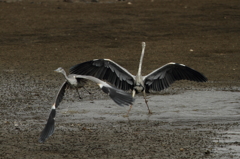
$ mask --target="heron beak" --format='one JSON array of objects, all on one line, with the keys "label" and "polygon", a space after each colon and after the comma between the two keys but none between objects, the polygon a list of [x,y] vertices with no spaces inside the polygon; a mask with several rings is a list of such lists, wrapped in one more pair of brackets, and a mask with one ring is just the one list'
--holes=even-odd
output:
[{"label": "heron beak", "polygon": [[58,72],[59,72],[59,68],[53,71]]}]

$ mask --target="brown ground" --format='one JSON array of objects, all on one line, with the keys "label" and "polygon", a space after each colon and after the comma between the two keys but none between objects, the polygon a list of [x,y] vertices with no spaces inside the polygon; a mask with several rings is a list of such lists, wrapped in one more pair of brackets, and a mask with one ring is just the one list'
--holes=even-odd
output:
[{"label": "brown ground", "polygon": [[[71,129],[71,121],[59,122],[59,127],[65,127],[65,129],[58,129],[43,145],[36,142],[43,126],[56,91],[63,80],[52,71],[60,66],[66,69],[75,64],[96,58],[107,58],[115,61],[133,73],[137,72],[138,65],[141,49],[141,42],[146,41],[146,52],[143,63],[143,74],[146,74],[162,65],[171,61],[182,63],[202,72],[210,81],[204,84],[192,83],[198,88],[215,88],[231,90],[240,86],[239,52],[240,38],[240,7],[239,0],[154,0],[133,0],[130,5],[126,2],[116,2],[112,0],[106,0],[95,3],[73,0],[74,4],[55,0],[42,1],[34,0],[16,2],[0,0],[0,86],[1,90],[0,113],[0,157],[7,158],[135,158],[213,158],[219,155],[213,151],[215,145],[211,138],[217,138],[215,132],[221,130],[224,125],[212,125],[208,123],[193,124],[188,127],[178,127],[166,122],[141,120],[128,122],[124,121],[99,123],[80,123]],[[179,82],[180,88],[184,87],[186,83]],[[223,154],[227,158],[233,154]]]}]

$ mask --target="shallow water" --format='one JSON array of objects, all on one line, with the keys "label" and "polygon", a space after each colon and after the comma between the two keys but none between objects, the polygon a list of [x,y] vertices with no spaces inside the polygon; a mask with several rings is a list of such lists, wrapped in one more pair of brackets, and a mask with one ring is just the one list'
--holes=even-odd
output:
[{"label": "shallow water", "polygon": [[[213,138],[213,141],[216,145],[213,151],[217,154],[218,158],[229,158],[229,156],[236,158],[240,157],[240,143],[239,145],[240,137],[240,127],[238,123],[240,116],[239,117],[240,112],[239,103],[240,99],[239,92],[227,91],[186,91],[182,93],[171,95],[148,95],[149,106],[153,113],[154,114],[149,115],[143,97],[140,95],[136,97],[136,100],[130,113],[128,118],[124,117],[129,107],[120,107],[110,100],[94,100],[94,102],[89,101],[77,102],[72,103],[66,110],[66,105],[61,105],[62,109],[59,112],[59,119],[61,122],[68,121],[79,123],[100,123],[105,122],[105,123],[117,121],[135,121],[139,120],[146,121],[159,121],[168,123],[176,128],[177,127],[192,127],[198,125],[198,130],[210,130],[216,128],[218,124],[223,125],[219,130],[215,132],[222,137]],[[167,130],[169,127],[164,126]]]},{"label": "shallow water", "polygon": [[[238,121],[240,112],[239,103],[240,97],[239,92],[223,91],[186,91],[180,94],[168,95],[150,95],[147,97],[149,106],[153,113],[154,114],[149,115],[143,97],[140,95],[137,96],[135,102],[131,111],[129,115],[129,120],[139,120],[143,119],[152,120],[157,120],[171,122],[205,122],[209,121],[222,122]],[[88,101],[76,102],[69,104],[68,102],[68,109],[64,109],[67,105],[61,105],[61,113],[68,111],[75,115],[73,119],[75,119],[86,122],[95,118],[101,118],[100,122],[101,121],[114,120],[125,120],[123,117],[127,111],[129,107],[120,107],[116,105],[113,101],[109,100],[96,100],[92,101]],[[95,121],[99,123],[99,120]]]},{"label": "shallow water", "polygon": [[[117,131],[121,132],[123,136],[114,136],[114,140],[122,140],[124,144],[128,143],[128,138],[134,138],[133,133],[127,133],[138,131],[151,133],[151,143],[156,145],[160,144],[155,140],[163,139],[170,146],[166,149],[181,149],[183,146],[176,147],[172,145],[173,141],[182,143],[186,146],[189,144],[197,145],[185,153],[194,153],[200,148],[197,154],[202,157],[202,151],[207,154],[210,153],[212,158],[228,158],[232,155],[234,159],[239,157],[239,136],[240,128],[238,123],[239,119],[239,87],[212,87],[202,88],[192,87],[189,82],[183,87],[181,82],[178,82],[168,89],[158,94],[149,94],[147,97],[149,106],[153,113],[149,115],[145,102],[141,94],[137,95],[132,109],[128,117],[125,116],[129,107],[121,107],[117,105],[97,88],[91,85],[87,88],[94,94],[90,95],[81,89],[83,100],[79,100],[75,90],[67,90],[64,98],[57,110],[56,123],[56,129],[54,134],[47,141],[50,145],[46,144],[42,146],[49,150],[52,154],[51,144],[64,143],[66,147],[72,145],[66,144],[64,140],[71,140],[73,145],[80,144],[79,146],[71,146],[75,148],[82,148],[82,144],[88,144],[93,147],[95,139],[90,138],[88,142],[84,140],[78,141],[79,135],[83,138],[89,138],[84,134],[85,128],[90,133],[99,139],[98,144],[104,145],[101,135],[98,134],[99,130],[102,135],[112,135]],[[31,136],[28,140],[22,140],[21,143],[23,150],[26,146],[41,154],[46,151],[36,150],[40,145],[36,145],[39,134],[46,123],[54,97],[62,80],[60,77],[58,82],[53,82],[46,79],[42,80],[37,80],[32,76],[26,78],[19,75],[16,83],[13,82],[9,83],[9,79],[14,80],[15,74],[9,74],[9,78],[3,78],[7,76],[1,76],[2,85],[1,100],[1,118],[3,141],[7,141],[12,145],[19,144],[14,137],[20,137],[15,133],[22,132],[22,136],[26,137]],[[170,133],[175,134],[172,139],[168,139]],[[190,141],[182,140],[186,137],[186,133]],[[203,143],[198,143],[198,138],[201,138]],[[130,147],[128,152],[135,153]],[[144,136],[140,136],[146,140],[149,139]],[[62,146],[65,151],[71,151]],[[84,151],[83,154],[92,155]],[[103,149],[110,148],[106,145]],[[180,130],[182,134],[177,134]],[[113,146],[114,149],[121,150]],[[159,133],[160,136],[154,136]],[[5,151],[5,145],[2,150]],[[29,146],[28,142],[32,143]],[[146,143],[141,146],[146,146]],[[163,148],[157,148],[156,150]]]}]

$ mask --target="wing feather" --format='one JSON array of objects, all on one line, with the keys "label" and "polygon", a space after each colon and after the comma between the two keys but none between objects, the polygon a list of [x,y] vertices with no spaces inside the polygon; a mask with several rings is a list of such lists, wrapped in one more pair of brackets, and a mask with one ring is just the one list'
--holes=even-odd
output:
[{"label": "wing feather", "polygon": [[95,60],[89,61],[82,63],[76,65],[70,68],[70,74],[87,75],[93,76],[102,80],[107,80],[105,81],[109,82],[118,88],[124,90],[128,90],[133,89],[134,81],[135,76],[134,76],[130,73],[124,68],[116,63],[108,59],[97,59]]},{"label": "wing feather", "polygon": [[49,116],[47,123],[44,128],[40,135],[39,140],[40,144],[41,143],[45,142],[46,139],[54,133],[54,127],[55,119],[54,119],[56,114],[56,110],[54,109],[52,109]]},{"label": "wing feather", "polygon": [[160,91],[167,88],[174,82],[178,80],[187,80],[199,82],[205,82],[208,80],[207,79],[204,75],[193,69],[189,67],[182,64],[174,63],[171,62],[155,70],[149,74],[143,77],[146,92],[150,93],[149,92],[149,90]]},{"label": "wing feather", "polygon": [[62,100],[64,96],[65,92],[66,89],[68,85],[67,81],[65,81],[60,88],[57,94],[55,101],[55,107],[57,108]]},{"label": "wing feather", "polygon": [[101,87],[103,92],[109,95],[109,96],[114,102],[120,106],[128,106],[133,104],[134,100],[134,99],[131,95],[126,92],[122,90],[120,90],[111,86],[106,84],[107,85],[105,85]]},{"label": "wing feather", "polygon": [[39,142],[41,143],[45,142],[46,139],[54,133],[55,125],[54,127],[55,123],[56,109],[62,100],[65,93],[65,89],[66,89],[68,85],[67,81],[65,81],[60,88],[55,99],[55,102],[52,107],[49,117],[45,126],[41,133],[39,138]]}]

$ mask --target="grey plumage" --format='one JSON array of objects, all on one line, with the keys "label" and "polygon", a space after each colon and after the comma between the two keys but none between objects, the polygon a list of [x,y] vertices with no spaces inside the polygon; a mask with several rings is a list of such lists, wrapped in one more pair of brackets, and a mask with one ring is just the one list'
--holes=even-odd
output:
[{"label": "grey plumage", "polygon": [[195,70],[189,67],[182,64],[171,62],[155,70],[146,76],[142,76],[141,73],[142,63],[146,45],[144,41],[142,44],[142,52],[139,65],[138,72],[136,76],[133,75],[124,68],[113,61],[106,59],[97,59],[90,61],[84,62],[76,65],[70,68],[70,73],[77,74],[94,76],[100,79],[105,80],[116,86],[118,88],[124,90],[132,90],[132,96],[134,97],[136,93],[143,92],[144,98],[150,114],[151,112],[148,106],[145,93],[149,93],[150,90],[156,91],[160,91],[167,88],[174,82],[178,80],[187,80],[199,82],[206,82],[207,78],[202,74]]},{"label": "grey plumage", "polygon": [[174,63],[169,63],[157,69],[151,73],[143,77],[145,87],[145,91],[149,94],[149,90],[159,91],[163,90],[167,88],[174,82],[178,80],[187,80],[199,82],[206,82],[207,80],[207,78],[203,75],[197,71],[189,67],[182,64]]},{"label": "grey plumage", "polygon": [[39,141],[41,143],[45,142],[46,139],[53,134],[55,127],[55,122],[56,110],[54,109],[52,109],[50,113],[49,117],[47,121],[47,123],[42,131],[40,136]]},{"label": "grey plumage", "polygon": [[132,102],[132,97],[130,96],[126,96],[126,92],[120,90],[112,87],[112,88],[107,87],[103,86],[102,89],[104,93],[108,94],[111,99],[119,105],[122,106],[127,105]]},{"label": "grey plumage", "polygon": [[105,82],[102,81],[94,77],[90,76],[85,76],[73,74],[71,74],[67,76],[65,71],[64,71],[61,67],[56,70],[55,71],[63,74],[66,79],[66,80],[62,85],[59,90],[56,96],[55,101],[52,107],[47,123],[44,128],[40,135],[39,142],[42,143],[50,136],[53,134],[54,130],[55,119],[56,113],[56,109],[59,105],[63,98],[65,91],[65,89],[69,87],[76,88],[76,91],[78,87],[83,87],[84,82],[82,81],[90,80],[98,84],[101,89],[102,89],[104,93],[108,94],[111,99],[117,104],[120,106],[131,105],[133,104],[134,100],[134,98],[129,94],[125,92],[124,91],[111,86]]},{"label": "grey plumage", "polygon": [[70,68],[70,73],[82,75],[88,75],[93,76],[102,80],[105,80],[109,82],[118,88],[124,90],[131,90],[133,89],[134,81],[135,76],[134,76],[130,73],[124,68],[119,65],[113,61],[112,61],[109,59],[98,59],[90,61],[89,61],[78,64]]}]

